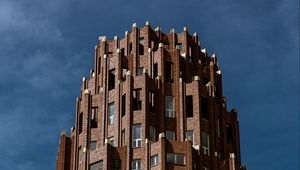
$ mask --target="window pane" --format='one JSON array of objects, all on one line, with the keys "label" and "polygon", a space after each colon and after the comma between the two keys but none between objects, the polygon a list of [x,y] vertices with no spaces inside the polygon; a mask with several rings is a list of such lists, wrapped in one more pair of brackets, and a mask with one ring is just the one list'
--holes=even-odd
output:
[{"label": "window pane", "polygon": [[174,141],[175,139],[175,132],[173,131],[166,131],[166,139],[170,141]]},{"label": "window pane", "polygon": [[113,124],[114,120],[114,102],[113,102],[111,103],[110,103],[108,107],[109,107],[109,123],[110,125]]},{"label": "window pane", "polygon": [[91,141],[90,144],[90,151],[95,151],[96,150],[96,146],[97,142],[95,141]]},{"label": "window pane", "polygon": [[103,168],[103,162],[101,159],[101,161],[91,164],[89,169],[92,170],[102,170]]},{"label": "window pane", "polygon": [[141,125],[139,124],[135,124],[137,125],[133,125],[132,128],[132,134],[133,132],[132,139],[132,147],[140,147],[141,145]]},{"label": "window pane", "polygon": [[191,130],[189,131],[187,131],[186,134],[186,139],[192,141],[193,144],[193,131]]},{"label": "window pane", "polygon": [[137,170],[141,169],[141,160],[133,160],[132,163],[132,168],[133,170]]},{"label": "window pane", "polygon": [[158,155],[153,155],[155,156],[151,156],[150,161],[150,166],[155,166],[159,164],[159,159]]},{"label": "window pane", "polygon": [[175,158],[176,162],[174,163],[179,164],[185,164],[185,156],[181,154],[176,154],[175,156],[176,160]]}]

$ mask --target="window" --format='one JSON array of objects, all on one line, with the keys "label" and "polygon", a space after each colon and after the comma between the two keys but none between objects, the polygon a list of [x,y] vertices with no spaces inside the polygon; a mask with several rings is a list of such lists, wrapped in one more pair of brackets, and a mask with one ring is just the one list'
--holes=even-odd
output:
[{"label": "window", "polygon": [[150,166],[152,166],[150,167],[155,166],[159,164],[159,156],[157,155],[153,155],[155,156],[151,156],[150,159]]},{"label": "window", "polygon": [[193,145],[194,141],[194,135],[193,130],[189,130],[187,131],[186,132],[186,139],[191,141]]},{"label": "window", "polygon": [[165,114],[166,114],[165,116],[169,118],[175,118],[174,107],[174,97],[172,96],[166,96],[166,102],[165,100],[166,104],[165,102],[166,107],[166,111]]},{"label": "window", "polygon": [[209,135],[205,132],[202,131],[201,134],[201,143],[203,151],[204,156],[205,155],[208,155],[209,157]]},{"label": "window", "polygon": [[137,160],[133,160],[132,163],[132,170],[140,170],[141,168],[141,160],[139,159],[135,159]]},{"label": "window", "polygon": [[139,42],[139,55],[144,55],[144,44],[143,46],[144,42],[144,37],[140,37]]},{"label": "window", "polygon": [[123,57],[125,54],[125,48],[121,48],[121,56]]},{"label": "window", "polygon": [[111,146],[115,146],[114,137],[113,136],[108,138],[108,142]]},{"label": "window", "polygon": [[115,70],[116,69],[111,69],[113,70],[109,70],[109,75],[108,80],[109,78],[108,82],[109,84],[108,85],[108,89],[109,91],[114,89],[115,87],[115,72],[114,74]]},{"label": "window", "polygon": [[125,94],[123,95],[122,96],[122,115],[120,116],[124,117],[126,113],[126,94]]},{"label": "window", "polygon": [[83,121],[83,112],[81,112],[79,116],[79,126],[78,124],[79,134],[83,133],[82,132],[83,126],[82,127]]},{"label": "window", "polygon": [[133,111],[140,110],[141,110],[141,107],[142,103],[140,99],[140,97],[141,89],[137,89],[133,90]]},{"label": "window", "polygon": [[182,48],[182,43],[177,43],[176,45],[176,49],[179,49],[181,52]]},{"label": "window", "polygon": [[96,141],[91,141],[90,144],[90,151],[95,151],[97,149],[97,145],[96,147],[97,143]]},{"label": "window", "polygon": [[144,69],[144,67],[139,67],[138,70],[138,72],[137,76],[139,76],[143,75]]},{"label": "window", "polygon": [[141,147],[141,126],[140,124],[136,124],[132,126],[132,146],[133,148],[137,147]]},{"label": "window", "polygon": [[121,166],[121,160],[117,159],[113,159],[112,162],[112,170],[121,170],[122,169]]},{"label": "window", "polygon": [[131,54],[132,50],[132,43],[130,43],[129,46],[129,54]]},{"label": "window", "polygon": [[187,96],[186,97],[186,117],[193,117],[193,96],[191,95]]},{"label": "window", "polygon": [[233,142],[232,126],[230,123],[229,123],[228,122],[226,126],[227,136],[227,142],[228,144],[232,144]]},{"label": "window", "polygon": [[167,83],[173,83],[173,63],[171,62],[166,62],[165,67],[165,73],[166,79],[165,79]]},{"label": "window", "polygon": [[203,97],[201,97],[201,117],[204,119],[209,120],[208,107],[208,102],[207,98]]},{"label": "window", "polygon": [[108,120],[109,125],[112,125],[114,122],[114,102],[108,104],[108,107],[109,111],[108,109],[109,113],[109,122]]},{"label": "window", "polygon": [[150,136],[149,137],[151,141],[156,141],[156,129],[152,126],[150,126],[149,129]]},{"label": "window", "polygon": [[208,170],[210,169],[206,167],[202,167],[202,170]]},{"label": "window", "polygon": [[185,163],[185,156],[182,154],[167,153],[167,163],[179,164],[184,165]]},{"label": "window", "polygon": [[158,75],[158,63],[155,63],[153,66],[153,78],[156,78]]},{"label": "window", "polygon": [[175,141],[176,135],[175,137],[175,132],[173,131],[166,131],[166,139],[170,141]]},{"label": "window", "polygon": [[220,121],[221,120],[217,119],[217,137],[220,138]]},{"label": "window", "polygon": [[97,128],[98,114],[98,108],[96,107],[92,107],[91,112],[92,110],[91,117],[91,128]]},{"label": "window", "polygon": [[90,165],[89,168],[89,170],[103,170],[103,161],[101,161],[103,160],[99,161]]},{"label": "window", "polygon": [[125,130],[122,130],[121,135],[121,145],[122,147],[125,146]]},{"label": "window", "polygon": [[150,91],[149,92],[149,108],[150,112],[155,113],[155,99],[154,92]]}]

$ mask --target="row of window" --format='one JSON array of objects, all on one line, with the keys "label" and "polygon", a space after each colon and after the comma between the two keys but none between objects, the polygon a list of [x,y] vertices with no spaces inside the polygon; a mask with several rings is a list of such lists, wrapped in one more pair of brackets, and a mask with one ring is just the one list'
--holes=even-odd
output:
[{"label": "row of window", "polygon": [[[185,157],[183,154],[167,153],[167,163],[185,165]],[[131,161],[131,169],[134,170],[141,170],[142,168],[142,164],[140,159],[136,159]],[[103,168],[103,160],[99,161],[90,165],[89,168],[91,170],[102,170]],[[150,167],[153,167],[158,165],[160,161],[159,158],[159,154],[150,157]],[[112,170],[117,170],[121,169],[121,160],[117,159],[113,159],[115,160],[112,160]]]}]

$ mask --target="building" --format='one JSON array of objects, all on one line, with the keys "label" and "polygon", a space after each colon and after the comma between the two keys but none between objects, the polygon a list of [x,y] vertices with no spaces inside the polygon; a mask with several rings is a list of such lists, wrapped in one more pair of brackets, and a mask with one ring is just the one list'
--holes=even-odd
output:
[{"label": "building", "polygon": [[75,128],[72,128],[70,138],[64,132],[61,135],[57,160],[57,170],[63,170],[138,169],[149,169],[156,170],[160,169],[217,170],[237,170],[242,169],[240,155],[239,126],[236,110],[227,111],[225,98],[222,93],[222,75],[217,63],[216,55],[209,56],[205,49],[201,49],[197,34],[190,35],[186,27],[177,35],[173,28],[169,34],[162,33],[159,26],[153,31],[148,21],[143,28],[137,28],[136,24],[133,24],[131,33],[126,31],[123,40],[116,37],[112,40],[107,40],[105,36],[99,37],[99,42],[95,48],[95,66],[91,71],[89,79],[83,78],[81,92],[77,99]]}]

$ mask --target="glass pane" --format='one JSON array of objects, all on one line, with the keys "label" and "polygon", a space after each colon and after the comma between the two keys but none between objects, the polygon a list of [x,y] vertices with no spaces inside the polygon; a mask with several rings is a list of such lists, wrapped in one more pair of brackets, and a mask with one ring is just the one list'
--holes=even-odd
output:
[{"label": "glass pane", "polygon": [[185,156],[180,154],[176,154],[176,163],[179,164],[185,164]]}]

